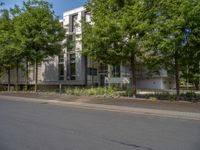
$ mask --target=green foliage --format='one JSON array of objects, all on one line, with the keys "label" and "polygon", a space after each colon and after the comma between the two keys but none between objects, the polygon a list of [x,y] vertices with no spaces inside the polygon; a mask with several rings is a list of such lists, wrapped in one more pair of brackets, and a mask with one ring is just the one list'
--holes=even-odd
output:
[{"label": "green foliage", "polygon": [[[185,29],[188,28],[192,30],[193,32],[193,29],[192,25],[195,21],[197,24],[197,20],[192,20],[190,19],[191,17],[190,13],[194,10],[195,6],[200,2],[189,0],[181,0],[183,1],[175,0],[163,0],[158,3],[158,6],[155,12],[157,15],[155,18],[155,22],[153,25],[154,30],[152,30],[152,34],[149,34],[149,38],[152,40],[148,40],[153,48],[154,45],[154,51],[158,53],[162,54],[162,59],[169,68],[170,63],[173,67],[174,61],[170,61],[175,58],[175,51],[178,51],[178,54],[180,58],[184,52],[185,48],[184,44],[188,44],[189,45],[188,43],[184,43],[186,39],[185,40],[184,34],[185,36]],[[191,37],[193,33],[190,35]],[[174,69],[174,67],[171,68]]]},{"label": "green foliage", "polygon": [[11,15],[8,10],[4,9],[6,10],[2,10],[0,18],[0,65],[5,69],[12,68],[14,64],[13,62],[14,58],[18,55],[18,50],[19,50],[17,46],[16,47],[16,42],[13,25],[13,19],[9,16]]},{"label": "green foliage", "polygon": [[[28,61],[35,62],[36,66],[40,62],[45,58],[50,56],[59,55],[63,47],[63,43],[62,42],[65,37],[65,31],[61,25],[57,16],[55,16],[52,6],[48,2],[41,0],[29,0],[23,2],[23,7],[16,6],[9,10],[1,10],[0,19],[0,65],[4,68],[0,70],[10,70],[16,66],[16,72],[18,72],[18,68],[20,62]],[[18,81],[18,75],[17,75],[16,82],[16,86]]]},{"label": "green foliage", "polygon": [[94,88],[80,88],[77,87],[73,88],[66,88],[65,90],[65,94],[69,95],[84,96],[95,96],[106,95],[115,96],[117,95],[117,91],[113,88],[112,87],[106,88],[100,88],[102,87]]},{"label": "green foliage", "polygon": [[[168,92],[158,92],[160,93],[150,94],[141,94],[137,95],[137,97],[142,98],[157,100],[165,100],[169,101],[168,100],[172,101],[176,100],[176,95],[172,94]],[[188,92],[184,94],[180,94],[180,99],[178,100],[187,101],[196,102],[200,102],[200,94],[196,94],[195,92]]]},{"label": "green foliage", "polygon": [[137,64],[143,63],[143,58],[148,50],[145,48],[144,44],[146,40],[145,35],[151,29],[150,25],[154,16],[153,11],[153,7],[156,3],[156,1],[143,1],[143,2],[136,0],[123,1],[109,0],[90,0],[86,7],[90,12],[92,16],[92,21],[88,23],[89,22],[84,22],[83,27],[83,35],[84,53],[94,60],[107,64],[117,65],[123,62],[129,63],[131,67],[132,75],[133,87],[134,95],[136,92],[136,77],[135,73]]},{"label": "green foliage", "polygon": [[56,17],[53,10],[51,5],[47,2],[38,0],[31,0],[24,2],[24,3],[21,14],[16,18],[15,26],[16,30],[16,32],[25,55],[27,56],[32,60],[38,59],[36,60],[41,61],[46,57],[55,55],[60,53],[62,49],[62,45],[61,41],[63,40],[65,36],[65,32],[60,23],[58,17]]},{"label": "green foliage", "polygon": [[39,63],[45,58],[52,56],[57,55],[61,53],[63,47],[63,43],[61,42],[64,40],[65,36],[65,31],[61,25],[57,16],[55,16],[52,6],[48,2],[41,0],[29,0],[23,2],[23,7],[20,11],[16,8],[14,12],[19,12],[19,13],[20,14],[15,17],[15,23],[14,25],[17,39],[21,49],[21,56],[27,60],[35,63],[35,77],[36,75],[35,81],[36,79],[35,86],[35,91],[37,91],[37,78],[38,70],[37,68]]},{"label": "green foliage", "polygon": [[104,0],[100,1],[96,0],[91,0],[87,5],[87,9],[91,12],[92,18],[92,22],[87,23],[86,21],[84,24],[83,37],[84,48],[84,52],[89,56],[99,61],[106,63],[115,65],[121,63],[122,61],[126,61],[130,62],[130,58],[131,60],[134,54],[135,57],[140,57],[144,53],[143,48],[143,39],[145,32],[149,31],[150,25],[150,21],[152,18],[151,10],[154,2],[147,4],[146,1],[143,3],[139,3],[141,2],[135,0],[127,1],[123,1],[123,5],[117,1],[109,0]]},{"label": "green foliage", "polygon": [[175,100],[176,96],[172,94],[171,94],[168,92],[157,92],[159,93],[151,94],[142,94],[138,95],[139,98],[143,98],[157,100],[168,100],[172,101]]},{"label": "green foliage", "polygon": [[192,101],[195,102],[200,101],[200,95],[199,95],[194,92],[187,92],[185,95],[186,100]]},{"label": "green foliage", "polygon": [[[154,12],[156,15],[151,25],[153,30],[147,35],[148,39],[147,42],[147,46],[152,49],[152,53],[150,53],[153,59],[150,61],[153,65],[151,66],[155,67],[156,66],[167,69],[169,73],[176,74],[176,79],[177,99],[179,96],[179,78],[180,76],[179,74],[182,70],[184,78],[186,75],[186,65],[191,69],[191,75],[189,75],[190,79],[195,80],[195,75],[197,72],[196,67],[198,62],[196,58],[191,60],[196,54],[199,50],[197,45],[200,42],[196,39],[199,39],[199,28],[200,24],[199,17],[197,17],[200,13],[199,9],[199,5],[200,1],[186,0],[162,0],[157,3],[157,5],[154,10]],[[191,30],[191,33],[185,31],[187,30]]]}]

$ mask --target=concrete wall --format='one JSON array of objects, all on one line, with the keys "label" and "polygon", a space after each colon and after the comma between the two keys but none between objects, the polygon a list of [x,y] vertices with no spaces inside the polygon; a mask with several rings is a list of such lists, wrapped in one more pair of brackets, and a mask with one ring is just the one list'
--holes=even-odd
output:
[{"label": "concrete wall", "polygon": [[[15,84],[16,82],[16,71],[15,70],[11,70],[10,73],[10,80],[11,84]],[[0,79],[0,83],[3,84],[7,84],[8,83],[8,79],[7,72],[5,74],[4,73]],[[23,83],[24,82],[24,78],[25,76],[24,72],[19,69],[19,83]]]},{"label": "concrete wall", "polygon": [[58,81],[59,76],[58,73],[58,57],[53,57],[55,58],[50,58],[43,62],[41,66],[41,81],[44,82],[53,82]]}]

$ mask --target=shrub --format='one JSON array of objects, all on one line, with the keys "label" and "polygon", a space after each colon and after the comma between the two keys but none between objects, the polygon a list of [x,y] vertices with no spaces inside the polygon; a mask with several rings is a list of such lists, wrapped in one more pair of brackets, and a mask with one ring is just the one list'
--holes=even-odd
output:
[{"label": "shrub", "polygon": [[113,95],[111,96],[117,95],[117,93],[115,89],[110,87],[108,88],[104,88],[100,87],[96,88],[80,88],[77,87],[73,88],[66,88],[65,90],[65,94],[70,95],[74,95],[79,96],[81,95],[86,96],[90,96],[105,95]]},{"label": "shrub", "polygon": [[[112,96],[124,96],[128,97],[132,96],[132,90],[126,90],[121,91],[118,89],[114,87],[106,87],[108,88],[103,87],[93,88],[88,88],[73,87],[69,88],[66,88],[64,91],[64,93],[68,95],[85,96],[99,96],[103,95]],[[175,100],[176,96],[175,94],[171,94],[167,92],[157,92],[159,93],[151,94],[138,94],[137,97],[140,98],[150,99],[157,100],[168,100],[172,101]],[[200,101],[200,94],[196,94],[195,92],[188,92],[188,93],[180,95],[180,100],[189,101],[195,102]]]},{"label": "shrub", "polygon": [[157,100],[157,99],[160,100],[175,100],[175,95],[171,94],[167,92],[163,92],[165,93],[161,93],[149,94],[145,94],[137,95],[137,97],[142,98],[152,99]]},{"label": "shrub", "polygon": [[6,89],[7,88],[1,85],[0,86],[0,91],[5,91]]},{"label": "shrub", "polygon": [[196,92],[187,92],[184,96],[185,101],[186,100],[195,102],[200,101],[200,95],[195,93]]},{"label": "shrub", "polygon": [[[151,99],[166,100],[174,100],[176,99],[176,95],[175,94],[165,93],[157,93],[153,94],[145,94],[137,95],[137,97],[142,98]],[[195,92],[188,92],[185,94],[181,94],[180,96],[180,100],[187,101],[197,102],[200,101],[200,94],[196,94]]]}]

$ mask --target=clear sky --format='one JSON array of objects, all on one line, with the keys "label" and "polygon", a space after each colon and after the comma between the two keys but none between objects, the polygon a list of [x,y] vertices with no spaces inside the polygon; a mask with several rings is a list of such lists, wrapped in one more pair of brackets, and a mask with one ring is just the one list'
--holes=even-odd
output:
[{"label": "clear sky", "polygon": [[[53,4],[53,7],[56,13],[56,15],[60,16],[61,18],[63,13],[64,12],[71,9],[79,7],[83,5],[88,1],[86,0],[45,0]],[[24,0],[0,0],[1,1],[5,3],[6,8],[8,8],[12,7],[16,4],[21,6],[23,1]]]}]

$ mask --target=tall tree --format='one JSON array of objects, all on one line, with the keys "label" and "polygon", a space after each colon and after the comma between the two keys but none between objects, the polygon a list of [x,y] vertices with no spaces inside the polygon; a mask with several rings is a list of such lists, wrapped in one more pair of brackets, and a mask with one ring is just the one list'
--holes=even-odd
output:
[{"label": "tall tree", "polygon": [[193,83],[195,86],[196,90],[199,90],[200,88],[200,47],[200,20],[199,16],[200,12],[200,1],[190,1],[190,5],[191,5],[188,11],[188,23],[189,25],[187,31],[189,31],[189,33],[185,36],[187,44],[185,48],[185,49],[182,60],[182,77],[184,78],[191,83]]},{"label": "tall tree", "polygon": [[15,57],[16,51],[17,53],[15,42],[15,37],[13,33],[13,23],[11,17],[10,19],[10,14],[8,10],[5,9],[1,11],[0,22],[0,63],[2,68],[7,72],[8,80],[8,92],[10,89],[10,71],[13,67],[14,65],[13,61]]},{"label": "tall tree", "polygon": [[192,10],[190,11],[189,15],[188,19],[189,17],[189,22],[191,27],[191,31],[192,31],[189,38],[189,47],[193,52],[193,57],[195,57],[197,61],[196,60],[193,64],[193,68],[197,68],[194,66],[199,66],[197,67],[198,69],[198,73],[196,71],[196,75],[197,73],[199,78],[199,82],[195,82],[198,83],[198,88],[197,88],[197,83],[196,86],[197,89],[200,89],[200,48],[199,49],[200,45],[200,20],[199,16],[200,12],[200,1],[196,1],[195,3],[195,1],[191,4],[193,4]]},{"label": "tall tree", "polygon": [[197,19],[191,19],[192,16],[190,14],[194,9],[198,2],[199,1],[187,0],[161,0],[157,5],[156,10],[155,8],[156,17],[154,25],[154,31],[153,29],[150,35],[153,39],[151,43],[154,48],[154,50],[158,54],[159,54],[162,61],[162,64],[165,64],[165,67],[171,70],[175,73],[176,87],[176,99],[179,100],[180,92],[180,74],[182,65],[182,61],[181,61],[184,55],[189,52],[189,53],[192,51],[186,51],[186,47],[190,46],[190,41],[186,40],[186,39],[188,32],[192,32],[191,36],[195,34],[192,33],[194,32],[192,24],[196,24],[197,23]]},{"label": "tall tree", "polygon": [[12,43],[15,50],[14,51],[12,55],[13,55],[13,59],[15,66],[16,71],[15,75],[16,73],[15,82],[15,90],[18,91],[19,81],[19,73],[20,63],[23,62],[23,51],[22,47],[19,43],[18,37],[17,37],[15,25],[16,19],[20,14],[20,10],[19,6],[15,5],[14,8],[10,9],[10,11],[8,12],[10,12],[12,27],[13,31],[12,29],[13,40]]},{"label": "tall tree", "polygon": [[58,17],[55,16],[52,6],[48,2],[41,0],[29,0],[25,2],[24,1],[23,6],[22,12],[18,17],[16,23],[16,31],[18,38],[19,36],[20,44],[23,46],[24,54],[28,60],[33,62],[35,65],[35,90],[37,93],[38,71],[38,63],[42,61],[43,59],[47,57],[52,56],[59,54],[62,49],[62,42],[60,42],[64,39],[65,35],[65,32],[60,23]]},{"label": "tall tree", "polygon": [[135,0],[90,0],[87,5],[88,12],[90,11],[92,18],[92,22],[88,23],[84,23],[83,35],[84,51],[88,56],[93,58],[104,63],[116,65],[122,62],[127,62],[130,64],[132,73],[132,81],[133,95],[136,96],[136,63],[140,62],[146,50],[144,47],[145,38],[144,38],[146,34],[151,27],[150,25],[154,15],[152,10],[154,6],[156,1],[143,1],[143,2]]}]

